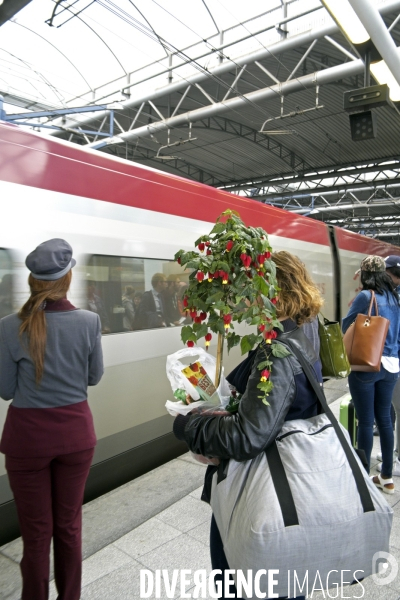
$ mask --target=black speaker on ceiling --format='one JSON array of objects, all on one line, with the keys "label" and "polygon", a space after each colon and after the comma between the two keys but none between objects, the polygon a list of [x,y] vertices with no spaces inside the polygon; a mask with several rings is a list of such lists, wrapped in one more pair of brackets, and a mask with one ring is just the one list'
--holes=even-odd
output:
[{"label": "black speaker on ceiling", "polygon": [[377,132],[377,122],[376,115],[371,111],[364,111],[366,112],[356,113],[349,115],[351,132],[351,136],[353,141],[361,141],[376,138]]}]

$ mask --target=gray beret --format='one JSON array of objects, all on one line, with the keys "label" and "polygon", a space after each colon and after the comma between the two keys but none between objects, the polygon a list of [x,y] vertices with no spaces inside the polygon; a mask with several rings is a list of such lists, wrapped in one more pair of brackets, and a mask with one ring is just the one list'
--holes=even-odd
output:
[{"label": "gray beret", "polygon": [[71,268],[75,266],[76,262],[72,257],[72,248],[69,243],[62,239],[55,238],[50,240],[46,241],[41,244],[27,256],[25,263],[34,278],[40,280],[51,281],[59,279],[68,273]]}]

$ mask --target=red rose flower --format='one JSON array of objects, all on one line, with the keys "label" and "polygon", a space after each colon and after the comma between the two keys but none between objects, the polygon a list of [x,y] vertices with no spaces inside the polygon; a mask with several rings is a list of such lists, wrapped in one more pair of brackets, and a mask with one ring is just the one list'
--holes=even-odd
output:
[{"label": "red rose flower", "polygon": [[200,282],[202,282],[204,279],[204,273],[200,271],[198,271],[196,275],[197,280]]},{"label": "red rose flower", "polygon": [[207,314],[206,312],[202,312],[201,311],[200,316],[201,321],[205,320],[207,318]]},{"label": "red rose flower", "polygon": [[194,342],[192,341],[188,341],[187,344],[188,347],[192,347],[194,346]]},{"label": "red rose flower", "polygon": [[270,371],[266,369],[261,372],[261,376],[266,378],[267,380],[270,375]]},{"label": "red rose flower", "polygon": [[226,245],[226,251],[228,251],[229,252],[232,248],[234,246],[234,242],[232,240],[228,240],[227,244]]},{"label": "red rose flower", "polygon": [[207,333],[205,336],[205,340],[208,342],[211,341],[212,337],[212,334],[211,333]]},{"label": "red rose flower", "polygon": [[198,248],[202,253],[204,250],[205,246],[206,245],[202,242],[198,244]]},{"label": "red rose flower", "polygon": [[188,306],[188,298],[185,296],[183,299],[183,305],[186,309]]}]

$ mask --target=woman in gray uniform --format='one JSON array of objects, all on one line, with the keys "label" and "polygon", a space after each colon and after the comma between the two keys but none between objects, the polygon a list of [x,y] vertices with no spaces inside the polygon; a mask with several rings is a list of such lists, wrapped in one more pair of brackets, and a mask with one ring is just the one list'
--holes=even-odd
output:
[{"label": "woman in gray uniform", "polygon": [[53,239],[40,244],[26,259],[26,265],[31,272],[29,276],[30,296],[18,314],[12,314],[0,320],[0,396],[5,400],[13,399],[9,408],[0,444],[0,451],[6,455],[6,468],[16,504],[24,547],[21,569],[23,581],[22,600],[47,600],[49,588],[49,559],[51,538],[54,542],[54,574],[59,600],[79,600],[81,588],[81,520],[83,493],[96,442],[92,416],[87,400],[87,385],[97,385],[103,374],[100,319],[97,314],[75,308],[66,298],[72,275],[71,268],[75,265],[71,246],[63,239]]}]

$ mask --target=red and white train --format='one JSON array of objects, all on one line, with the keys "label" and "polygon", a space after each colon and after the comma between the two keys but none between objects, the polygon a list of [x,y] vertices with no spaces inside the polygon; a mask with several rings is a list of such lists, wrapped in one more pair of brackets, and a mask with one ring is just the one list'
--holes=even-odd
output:
[{"label": "red and white train", "polygon": [[[73,247],[77,265],[74,269],[70,299],[75,305],[85,308],[100,302],[103,313],[103,344],[106,372],[99,385],[90,390],[89,399],[99,440],[87,488],[87,497],[92,498],[176,456],[186,449],[171,434],[172,419],[163,407],[171,392],[165,372],[166,356],[182,347],[179,327],[123,332],[122,295],[127,284],[139,292],[150,289],[151,276],[158,271],[167,275],[182,275],[172,257],[179,248],[193,249],[193,243],[200,235],[209,232],[219,213],[228,208],[236,210],[247,225],[262,226],[268,232],[273,250],[287,249],[302,258],[325,297],[325,315],[333,319],[345,314],[358,289],[354,274],[366,254],[400,254],[399,248],[241,197],[53,138],[46,137],[0,121],[0,316],[18,310],[28,295],[25,255],[46,239],[61,237],[67,239]],[[2,458],[0,462],[0,545],[16,535],[16,516]],[[240,360],[239,352],[234,350],[224,365],[228,369]],[[0,401],[0,430],[9,404]]]}]

